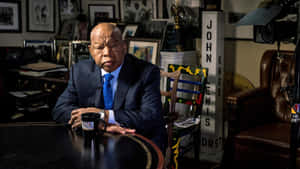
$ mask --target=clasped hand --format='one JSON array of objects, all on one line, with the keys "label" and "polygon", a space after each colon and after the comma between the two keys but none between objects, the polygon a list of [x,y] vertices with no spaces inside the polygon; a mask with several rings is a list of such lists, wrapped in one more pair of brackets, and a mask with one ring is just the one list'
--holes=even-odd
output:
[{"label": "clasped hand", "polygon": [[[93,107],[87,107],[89,108],[84,108],[74,109],[71,113],[71,118],[68,123],[73,126],[72,127],[72,128],[76,128],[81,126],[82,122],[81,118],[81,114],[88,113],[88,112],[90,113],[92,112],[97,113],[101,111],[101,109]],[[131,129],[125,128],[115,124],[108,124],[106,130],[108,132],[124,134],[129,133],[134,133],[135,131],[135,129]],[[107,116],[108,116],[107,112],[106,115]]]}]

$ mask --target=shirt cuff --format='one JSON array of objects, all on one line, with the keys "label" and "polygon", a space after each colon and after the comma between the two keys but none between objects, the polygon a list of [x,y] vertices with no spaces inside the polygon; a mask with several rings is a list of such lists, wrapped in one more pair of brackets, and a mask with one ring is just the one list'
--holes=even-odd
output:
[{"label": "shirt cuff", "polygon": [[112,110],[108,110],[109,112],[109,116],[108,123],[111,124],[115,124],[119,125],[119,123],[115,120],[114,111]]}]

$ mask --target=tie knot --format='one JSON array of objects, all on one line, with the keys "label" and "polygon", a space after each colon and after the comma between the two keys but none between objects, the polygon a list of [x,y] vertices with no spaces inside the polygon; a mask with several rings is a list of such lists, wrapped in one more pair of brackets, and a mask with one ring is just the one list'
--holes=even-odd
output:
[{"label": "tie knot", "polygon": [[104,75],[105,81],[109,81],[112,80],[113,76],[112,74],[108,73]]}]

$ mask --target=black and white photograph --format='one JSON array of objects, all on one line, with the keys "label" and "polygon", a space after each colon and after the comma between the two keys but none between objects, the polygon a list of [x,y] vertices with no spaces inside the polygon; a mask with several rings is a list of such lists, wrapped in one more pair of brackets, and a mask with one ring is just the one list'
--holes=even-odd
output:
[{"label": "black and white photograph", "polygon": [[18,1],[19,2],[0,2],[0,32],[20,32],[21,30],[21,13],[20,4],[22,4]]},{"label": "black and white photograph", "polygon": [[77,17],[81,10],[81,1],[79,0],[60,0],[58,1],[60,18],[60,23],[67,19],[73,19]]},{"label": "black and white photograph", "polygon": [[136,31],[136,32],[135,36],[141,38],[154,38],[163,39],[166,28],[166,27],[168,23],[166,20],[157,19],[153,19],[152,21],[141,23]]},{"label": "black and white photograph", "polygon": [[61,45],[60,47],[59,45],[58,51],[56,57],[57,62],[56,62],[57,64],[64,65],[66,67],[68,67],[69,63],[69,46],[67,45]]},{"label": "black and white photograph", "polygon": [[90,59],[91,57],[89,51],[88,45],[90,44],[90,41],[86,41],[76,40],[77,41],[73,41],[69,42],[69,64],[68,68],[71,68],[73,64],[77,63],[78,61],[86,59]]},{"label": "black and white photograph", "polygon": [[35,40],[24,40],[24,47],[34,47],[35,49],[35,53],[39,60],[53,62],[57,61],[56,60],[54,53],[54,41]]},{"label": "black and white photograph", "polygon": [[54,32],[55,30],[55,15],[54,0],[28,0],[27,3],[27,31],[30,32]]},{"label": "black and white photograph", "polygon": [[157,16],[156,7],[152,7],[156,5],[156,1],[154,0],[120,0],[121,12],[121,18],[124,22],[133,23],[138,23],[148,21]]},{"label": "black and white photograph", "polygon": [[91,25],[94,25],[101,21],[105,21],[111,19],[115,19],[115,5],[113,4],[90,4],[88,5],[89,17],[89,21]]},{"label": "black and white photograph", "polygon": [[60,27],[59,34],[58,33],[58,38],[62,39],[69,40],[73,39],[73,36],[75,31],[75,27],[77,24],[77,20],[73,19],[67,19],[65,20],[64,20]]},{"label": "black and white photograph", "polygon": [[128,24],[130,25],[126,25],[122,34],[123,39],[126,39],[128,37],[134,37],[136,32],[138,28],[138,24]]}]

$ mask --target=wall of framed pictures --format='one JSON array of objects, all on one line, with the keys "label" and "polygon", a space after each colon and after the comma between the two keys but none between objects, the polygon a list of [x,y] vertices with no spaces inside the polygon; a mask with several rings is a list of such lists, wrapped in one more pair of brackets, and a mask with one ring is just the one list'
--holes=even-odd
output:
[{"label": "wall of framed pictures", "polygon": [[[88,32],[81,31],[81,29],[68,29],[70,26],[78,24],[73,20],[78,13],[82,12],[87,16],[87,20],[90,20],[89,16],[89,5],[114,6],[114,17],[112,18],[118,19],[125,15],[122,12],[131,10],[135,0],[132,0],[130,4],[128,4],[129,0],[16,0],[12,1],[6,0],[0,0],[0,46],[14,46],[22,47],[24,40],[53,40],[58,33],[61,33],[62,37],[69,36],[68,39],[75,39],[83,37],[87,38]],[[246,33],[249,33],[249,28],[237,28],[234,35],[233,33],[232,25],[226,24],[225,37],[231,39],[226,39],[225,48],[225,56],[228,60],[224,59],[226,63],[234,62],[230,68],[226,67],[224,68],[230,71],[235,71],[245,76],[255,84],[259,84],[259,79],[255,68],[253,72],[245,71],[250,67],[256,67],[263,52],[267,49],[277,49],[276,44],[270,45],[265,45],[253,43],[251,39],[251,35],[240,31],[247,29]],[[258,0],[246,2],[246,0],[231,0],[229,1],[222,1],[222,9],[224,10],[227,20],[230,13],[235,17],[241,13],[246,13],[257,7]],[[138,2],[139,6],[148,6],[151,2],[154,9],[156,18],[169,21],[170,19],[170,14],[169,7],[176,0],[143,0],[147,2],[147,5],[141,4],[142,0],[140,0],[141,2]],[[194,6],[201,6],[198,0],[181,0],[181,2]],[[294,44],[282,44],[281,48],[287,50],[294,50]],[[107,11],[99,10],[93,13],[94,16],[107,16]],[[45,17],[45,10],[37,6],[43,6],[43,4],[48,7],[48,11]],[[37,9],[31,13],[28,13],[28,4],[32,5],[31,9]],[[31,25],[28,30],[28,22],[33,21]],[[255,49],[255,53],[249,52],[249,49]],[[86,24],[82,24],[83,29],[86,30]],[[28,16],[36,17],[28,20]],[[43,12],[43,21],[37,18],[41,18]],[[51,7],[54,1],[54,8]],[[126,5],[129,8],[123,9]],[[129,33],[133,32],[133,31],[129,29]],[[251,5],[251,9],[247,9],[250,8],[249,2]],[[50,27],[44,26],[46,25],[50,25]],[[123,25],[123,29],[125,29],[125,25]],[[60,27],[64,31],[60,31]],[[140,30],[136,30],[137,34]],[[122,8],[120,8],[122,3]]]}]

